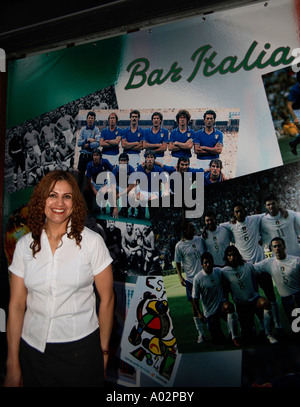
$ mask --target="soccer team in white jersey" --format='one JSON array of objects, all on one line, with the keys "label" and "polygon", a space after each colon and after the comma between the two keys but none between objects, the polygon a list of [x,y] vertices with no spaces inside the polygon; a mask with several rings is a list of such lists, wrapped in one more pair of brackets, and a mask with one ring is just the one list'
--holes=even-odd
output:
[{"label": "soccer team in white jersey", "polygon": [[300,232],[300,213],[282,208],[276,197],[269,195],[264,200],[266,213],[251,215],[247,215],[244,205],[240,202],[233,203],[233,218],[228,222],[217,225],[216,216],[212,211],[204,214],[205,225],[202,230],[201,236],[197,236],[193,222],[187,221],[183,229],[183,238],[176,244],[174,261],[181,284],[186,287],[187,298],[192,304],[193,317],[198,334],[197,343],[208,341],[207,332],[214,344],[231,344],[236,347],[253,343],[259,337],[272,344],[276,344],[280,335],[284,330],[274,286],[280,297],[280,301],[288,322],[292,324],[292,310],[300,307],[300,251],[299,240]]}]

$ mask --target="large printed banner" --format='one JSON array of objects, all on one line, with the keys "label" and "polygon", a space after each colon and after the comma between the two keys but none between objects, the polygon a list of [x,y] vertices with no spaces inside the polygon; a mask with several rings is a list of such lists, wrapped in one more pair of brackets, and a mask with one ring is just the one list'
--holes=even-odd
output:
[{"label": "large printed banner", "polygon": [[[108,379],[126,386],[226,386],[281,385],[297,382],[300,361],[297,328],[287,304],[297,309],[296,294],[300,292],[299,271],[300,254],[299,127],[300,92],[297,77],[300,53],[299,30],[300,4],[298,0],[271,0],[208,15],[183,20],[126,35],[9,62],[4,217],[5,251],[10,265],[16,241],[27,231],[27,203],[33,188],[46,173],[58,168],[72,172],[78,181],[89,210],[87,226],[102,235],[112,255],[117,298],[116,317]],[[181,192],[175,186],[174,172],[184,177],[184,166],[193,175],[186,191],[202,202],[203,211],[196,218],[186,217],[184,202],[176,207],[175,199]],[[121,153],[128,156],[128,184],[118,190],[128,194],[137,205],[126,206],[106,200],[120,178]],[[278,265],[281,279],[267,273],[273,268],[263,262],[275,260],[270,243],[273,236],[282,237],[288,257]],[[163,173],[156,190],[134,184],[130,175],[137,173]],[[225,248],[236,247],[246,263],[230,268]],[[215,267],[212,277],[204,271],[201,256],[206,250],[212,254]],[[152,200],[170,197],[170,205],[155,207]],[[228,289],[227,303],[215,300],[220,293],[221,287]],[[243,341],[243,332],[255,332],[253,342]],[[243,279],[247,273],[256,276],[257,286]],[[108,171],[107,179],[99,181],[98,174]],[[192,306],[191,296],[197,299],[199,308]],[[288,354],[287,363],[281,364],[281,355]],[[233,274],[243,295],[239,296]],[[270,201],[277,207],[272,213]],[[205,317],[199,322],[199,313]]]}]

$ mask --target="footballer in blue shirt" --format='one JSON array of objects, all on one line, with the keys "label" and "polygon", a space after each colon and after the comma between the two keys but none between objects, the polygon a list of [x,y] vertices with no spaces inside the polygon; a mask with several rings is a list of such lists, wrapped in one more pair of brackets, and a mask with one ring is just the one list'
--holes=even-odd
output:
[{"label": "footballer in blue shirt", "polygon": [[141,160],[140,158],[140,154],[143,148],[144,130],[138,125],[140,117],[140,112],[137,110],[132,110],[130,113],[130,126],[126,128],[123,132],[122,137],[122,143],[123,151],[129,155],[131,164],[134,167],[135,171],[137,167]]},{"label": "footballer in blue shirt", "polygon": [[93,202],[92,197],[97,196],[98,192],[105,184],[104,182],[99,182],[98,175],[103,172],[111,172],[114,168],[112,164],[106,159],[102,158],[102,154],[99,149],[94,149],[92,156],[92,160],[88,163],[86,171],[86,177],[88,189],[85,189],[83,192],[89,209],[92,209]]},{"label": "footballer in blue shirt", "polygon": [[205,168],[208,166],[209,162],[213,159],[220,158],[223,148],[223,133],[214,127],[215,125],[216,115],[215,111],[211,110],[207,110],[204,114],[204,121],[205,127],[202,129],[196,132],[194,140],[194,150],[198,160],[201,160],[200,165]]},{"label": "footballer in blue shirt", "polygon": [[194,130],[189,127],[188,124],[191,118],[190,113],[186,110],[181,109],[176,116],[176,120],[178,127],[172,131],[170,135],[169,146],[169,150],[172,156],[171,165],[176,165],[179,157],[186,156],[190,158],[192,155],[191,151],[193,147],[193,140],[195,136]]},{"label": "footballer in blue shirt", "polygon": [[151,117],[152,124],[153,124],[151,128],[146,129],[144,135],[143,146],[146,150],[150,150],[155,151],[156,157],[164,157],[164,154],[167,149],[168,137],[168,130],[162,127],[163,117],[162,113],[158,112],[154,112]]},{"label": "footballer in blue shirt", "polygon": [[[118,117],[116,113],[112,112],[108,117],[108,126],[101,131],[100,142],[100,147],[102,147],[102,155],[106,158],[111,160],[115,158],[114,156],[118,156],[120,151],[119,152],[119,147],[121,140],[123,130],[117,126],[118,121]],[[113,163],[117,165],[117,162]]]}]

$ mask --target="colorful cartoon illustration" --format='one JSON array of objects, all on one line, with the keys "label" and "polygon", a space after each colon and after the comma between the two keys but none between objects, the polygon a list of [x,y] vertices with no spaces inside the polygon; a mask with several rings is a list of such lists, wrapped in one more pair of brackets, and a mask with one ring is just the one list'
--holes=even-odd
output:
[{"label": "colorful cartoon illustration", "polygon": [[177,348],[176,339],[173,334],[173,328],[169,312],[169,306],[165,294],[163,283],[161,278],[153,277],[148,277],[144,280],[147,288],[139,298],[135,306],[135,317],[128,331],[128,342],[132,345],[129,349],[130,359],[143,366],[150,372],[151,377],[158,375],[166,380],[170,380],[172,375],[177,355]]}]

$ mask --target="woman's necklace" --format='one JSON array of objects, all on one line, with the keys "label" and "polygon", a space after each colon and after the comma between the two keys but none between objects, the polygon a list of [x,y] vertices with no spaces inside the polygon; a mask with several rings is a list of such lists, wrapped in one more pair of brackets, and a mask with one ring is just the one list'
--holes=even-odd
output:
[{"label": "woman's necklace", "polygon": [[55,240],[59,238],[60,237],[62,237],[64,233],[62,234],[60,234],[56,236],[51,235],[49,231],[48,234],[47,232],[48,237],[55,239]]},{"label": "woman's necklace", "polygon": [[62,237],[66,232],[62,233],[59,234],[55,236],[50,233],[47,229],[45,229],[46,233],[48,237],[49,238],[53,238],[51,239],[57,240],[57,239]]}]

